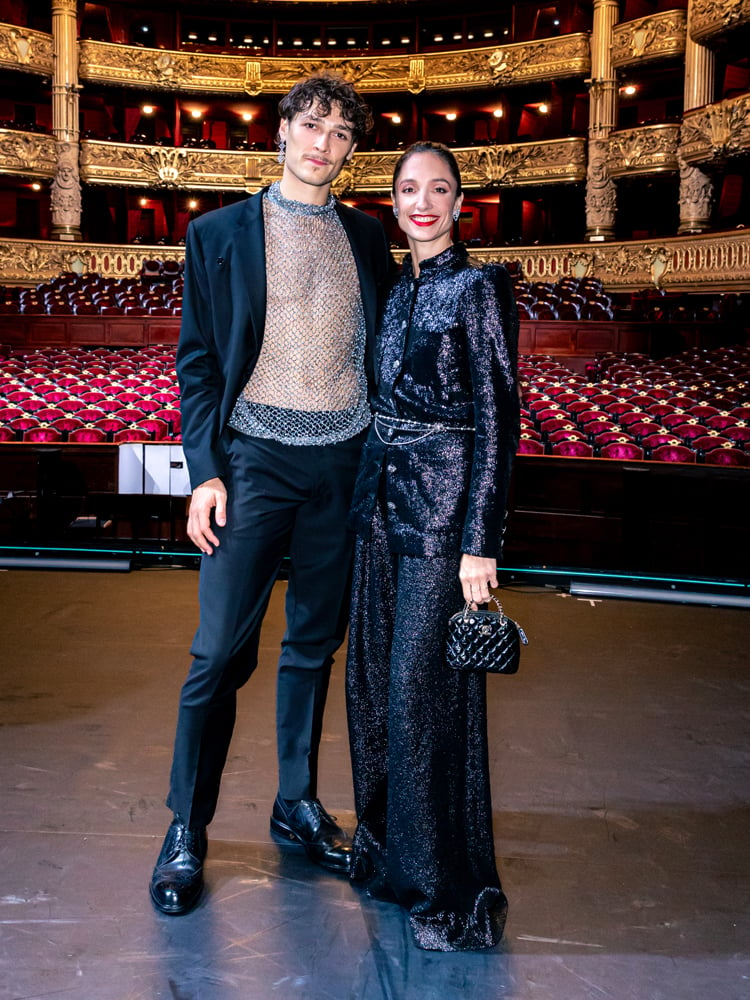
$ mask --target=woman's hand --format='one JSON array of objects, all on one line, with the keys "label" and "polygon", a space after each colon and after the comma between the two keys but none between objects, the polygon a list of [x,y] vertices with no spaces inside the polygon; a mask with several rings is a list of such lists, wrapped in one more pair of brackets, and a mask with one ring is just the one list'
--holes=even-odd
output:
[{"label": "woman's hand", "polygon": [[227,491],[221,479],[214,478],[196,487],[193,491],[189,509],[187,528],[188,535],[203,554],[212,555],[215,546],[219,546],[219,540],[212,528],[212,513],[216,525],[223,528],[226,524],[226,509]]},{"label": "woman's hand", "polygon": [[474,604],[485,603],[490,599],[490,588],[498,587],[496,559],[462,554],[459,570],[459,576],[462,586],[464,599]]}]

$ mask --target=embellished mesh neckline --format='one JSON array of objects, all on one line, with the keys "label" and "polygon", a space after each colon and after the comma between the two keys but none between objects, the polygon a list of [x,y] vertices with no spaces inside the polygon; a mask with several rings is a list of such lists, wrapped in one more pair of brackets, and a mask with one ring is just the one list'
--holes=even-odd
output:
[{"label": "embellished mesh neckline", "polygon": [[336,200],[333,194],[329,194],[327,202],[323,205],[316,205],[287,198],[281,193],[280,182],[276,181],[271,185],[266,193],[266,197],[274,204],[296,215],[307,215],[312,216],[328,214],[334,210]]}]

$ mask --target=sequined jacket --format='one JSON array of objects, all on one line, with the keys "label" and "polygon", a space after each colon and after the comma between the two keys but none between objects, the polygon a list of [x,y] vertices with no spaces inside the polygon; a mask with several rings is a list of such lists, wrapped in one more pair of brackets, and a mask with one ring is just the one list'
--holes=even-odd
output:
[{"label": "sequined jacket", "polygon": [[[182,322],[177,353],[177,370],[181,393],[183,446],[193,487],[225,473],[224,432],[242,386],[246,385],[260,352],[265,322],[266,288],[265,247],[261,191],[245,201],[210,212],[192,222],[187,231]],[[389,272],[390,258],[382,225],[370,216],[337,202],[336,210],[350,241],[358,272],[367,339],[365,362],[371,381],[374,374],[374,345],[380,294]]]},{"label": "sequined jacket", "polygon": [[500,555],[510,476],[519,433],[519,402],[516,385],[518,321],[510,280],[502,265],[474,263],[460,243],[421,263],[419,278],[415,280],[409,256],[388,297],[376,347],[377,385],[373,405],[375,417],[364,447],[350,521],[351,528],[367,538],[378,493],[384,499],[389,543],[393,552],[422,556],[443,555],[458,552],[494,558]]}]

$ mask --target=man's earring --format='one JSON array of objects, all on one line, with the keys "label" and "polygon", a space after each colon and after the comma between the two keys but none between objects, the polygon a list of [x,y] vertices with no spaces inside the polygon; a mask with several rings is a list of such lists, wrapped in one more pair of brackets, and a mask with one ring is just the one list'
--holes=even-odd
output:
[{"label": "man's earring", "polygon": [[460,209],[455,209],[452,215],[454,222],[458,222],[460,215]]},{"label": "man's earring", "polygon": [[284,139],[280,139],[279,144],[279,149],[277,158],[279,163],[283,164],[285,160],[286,142]]},{"label": "man's earring", "polygon": [[397,219],[399,214],[399,212],[397,206],[393,205],[393,209],[392,207],[394,217]]}]

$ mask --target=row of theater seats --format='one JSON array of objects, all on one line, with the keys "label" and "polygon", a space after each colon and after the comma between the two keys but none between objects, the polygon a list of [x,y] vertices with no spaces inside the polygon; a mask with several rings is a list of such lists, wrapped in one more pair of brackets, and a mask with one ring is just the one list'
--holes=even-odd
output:
[{"label": "row of theater seats", "polygon": [[138,278],[117,279],[96,274],[79,275],[70,271],[33,288],[6,288],[0,304],[0,314],[90,315],[163,316],[181,316],[183,286],[182,263],[175,260],[146,260]]},{"label": "row of theater seats", "polygon": [[[614,320],[655,322],[734,321],[747,311],[747,302],[735,295],[696,299],[689,306],[681,299],[654,292],[615,297],[606,292],[600,279],[591,277],[579,278],[568,276],[555,281],[529,281],[524,278],[520,263],[515,259],[504,262],[510,274],[520,320],[610,321]],[[71,271],[31,288],[0,286],[0,314],[56,314],[181,316],[183,281],[183,262],[173,259],[145,259],[138,277],[120,279],[94,274],[79,275]]]},{"label": "row of theater seats", "polygon": [[[172,136],[160,136],[152,140],[145,132],[133,132],[127,140],[128,143],[138,145],[150,145],[173,148],[176,144]],[[201,138],[189,136],[182,139],[178,145],[184,148],[217,149],[217,142],[211,138]],[[126,141],[120,133],[112,132],[105,134],[89,129],[81,133],[81,138],[88,140],[117,142],[121,143]],[[267,151],[266,143],[240,140],[232,142],[230,149],[244,151]]]},{"label": "row of theater seats", "polygon": [[0,441],[95,443],[121,443],[135,441],[181,441],[181,421],[175,367],[175,347],[162,346],[137,349],[55,349],[18,352],[0,360]]},{"label": "row of theater seats", "polygon": [[586,375],[577,375],[549,357],[525,357],[518,364],[523,393],[522,426],[519,453],[583,458],[597,457],[621,460],[653,460],[750,467],[750,347],[737,347],[706,351],[692,351],[658,362],[645,355],[602,354]]},{"label": "row of theater seats", "polygon": [[509,268],[520,320],[613,320],[615,315],[615,307],[612,297],[604,292],[602,283],[599,279],[566,277],[554,283],[542,281],[530,282],[524,279],[518,270]]},{"label": "row of theater seats", "polygon": [[[750,347],[736,347],[707,352],[695,351],[657,362],[644,355],[602,354],[585,374],[577,374],[552,357],[537,355],[520,358],[519,379],[523,393],[520,454],[635,460],[679,461],[742,466],[750,466]],[[0,440],[66,442],[181,441],[181,426],[174,347],[148,347],[140,349],[85,349],[21,351],[0,360]]]},{"label": "row of theater seats", "polygon": [[0,122],[0,129],[29,132],[37,134],[52,134],[51,129],[44,125],[39,123],[32,123],[24,121],[19,122],[11,119],[2,119]]},{"label": "row of theater seats", "polygon": [[[117,279],[94,274],[79,275],[71,272],[39,284],[34,288],[0,288],[0,313],[42,314],[161,315],[181,315],[183,287],[182,261],[150,259],[144,261],[140,276],[129,279]],[[518,262],[509,262],[507,266],[511,275],[520,318],[541,320],[556,319],[611,320],[614,315],[613,299],[604,292],[599,279],[564,278],[555,283],[539,281],[531,283],[523,279]]]},{"label": "row of theater seats", "polygon": [[601,280],[594,277],[577,278],[569,275],[553,282],[541,280],[530,282],[524,278],[520,261],[506,261],[505,265],[511,277],[520,318],[524,320],[572,320],[691,323],[696,322],[722,322],[748,325],[750,305],[748,297],[735,294],[685,296],[680,293],[669,293],[655,288],[629,293],[612,294],[606,291]]}]

